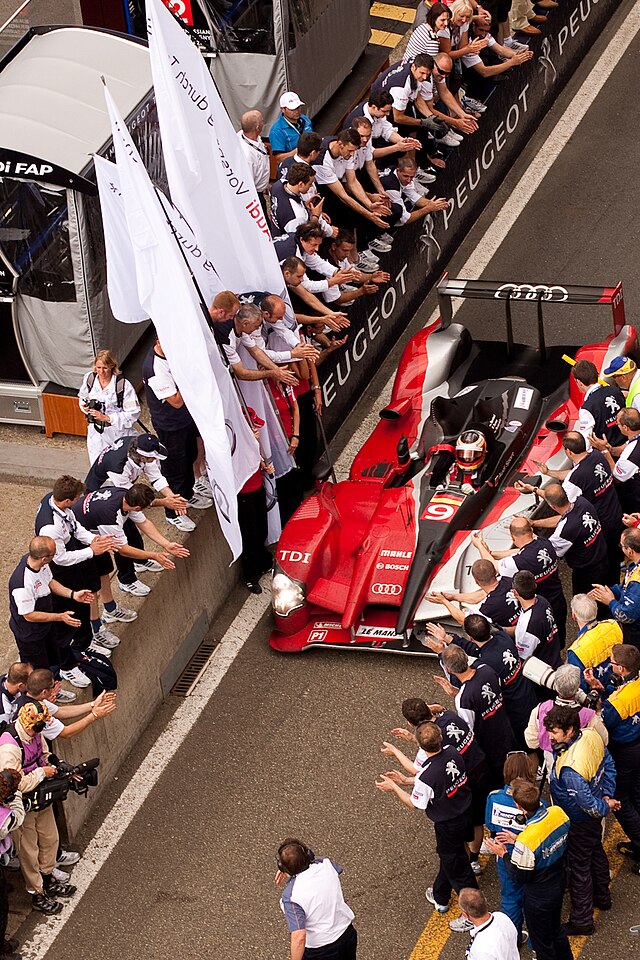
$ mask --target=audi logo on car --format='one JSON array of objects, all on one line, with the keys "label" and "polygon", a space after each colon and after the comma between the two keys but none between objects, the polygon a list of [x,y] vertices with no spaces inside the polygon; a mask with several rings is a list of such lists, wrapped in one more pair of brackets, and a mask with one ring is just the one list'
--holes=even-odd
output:
[{"label": "audi logo on car", "polygon": [[539,285],[507,283],[500,286],[494,294],[494,298],[499,299],[528,300],[535,300],[539,299],[545,301],[563,302],[567,300],[569,296],[568,291],[564,287],[557,285],[548,286],[544,285]]},{"label": "audi logo on car", "polygon": [[378,583],[373,583],[371,590],[372,594],[376,595],[395,596],[399,595],[402,591],[402,586],[398,584]]}]

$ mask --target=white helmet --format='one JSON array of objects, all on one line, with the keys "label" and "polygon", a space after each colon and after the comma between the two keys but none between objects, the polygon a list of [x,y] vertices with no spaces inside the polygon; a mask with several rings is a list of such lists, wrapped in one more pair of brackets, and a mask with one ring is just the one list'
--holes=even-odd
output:
[{"label": "white helmet", "polygon": [[461,471],[469,473],[476,471],[484,462],[486,455],[486,440],[483,434],[478,430],[473,429],[463,432],[458,439],[456,445],[456,461]]}]

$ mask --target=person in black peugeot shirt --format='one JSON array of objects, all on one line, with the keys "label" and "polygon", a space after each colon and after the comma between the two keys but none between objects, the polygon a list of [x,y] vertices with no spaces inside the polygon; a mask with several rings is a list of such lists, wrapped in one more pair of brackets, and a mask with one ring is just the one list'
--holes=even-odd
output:
[{"label": "person in black peugeot shirt", "polygon": [[434,652],[441,654],[449,644],[453,643],[460,647],[470,656],[476,658],[476,664],[484,663],[490,666],[499,678],[501,683],[504,705],[519,746],[525,746],[524,734],[531,712],[538,705],[538,698],[534,686],[522,673],[522,662],[517,650],[515,640],[503,631],[492,633],[490,623],[481,614],[471,614],[463,620],[466,637],[448,634],[440,624],[429,624],[427,628],[429,634],[428,645]]},{"label": "person in black peugeot shirt", "polygon": [[582,405],[578,412],[577,429],[589,445],[592,436],[603,438],[614,448],[623,445],[625,440],[619,429],[616,419],[617,412],[625,408],[625,397],[617,385],[603,385],[599,383],[598,371],[594,363],[587,360],[578,360],[571,371],[578,389],[583,395]]},{"label": "person in black peugeot shirt", "polygon": [[516,746],[513,729],[505,708],[500,679],[492,668],[485,663],[470,667],[468,655],[457,645],[451,644],[442,652],[441,659],[443,667],[448,674],[457,680],[460,685],[459,689],[444,677],[433,677],[444,692],[455,698],[456,711],[471,727],[486,757],[489,770],[489,789],[498,789],[502,784],[503,766],[507,753]]},{"label": "person in black peugeot shirt", "polygon": [[513,579],[513,590],[523,610],[516,626],[515,641],[518,654],[524,661],[533,655],[556,669],[562,664],[561,649],[557,628],[551,607],[546,599],[537,595],[535,577],[530,571],[519,571]]},{"label": "person in black peugeot shirt", "polygon": [[426,898],[440,914],[447,912],[452,889],[458,892],[464,887],[478,887],[466,853],[465,842],[472,839],[471,809],[472,797],[464,761],[458,751],[447,745],[443,747],[442,732],[435,723],[427,722],[417,726],[416,735],[419,746],[425,751],[426,759],[414,782],[413,790],[410,795],[385,774],[375,784],[381,792],[392,793],[408,808],[423,810],[434,825],[439,868],[433,886],[426,889]]},{"label": "person in black peugeot shirt", "polygon": [[511,590],[511,578],[497,575],[493,561],[479,559],[472,564],[471,573],[478,587],[476,591],[464,593],[456,592],[432,594],[427,597],[430,601],[444,605],[455,620],[462,625],[466,616],[466,612],[455,606],[455,602],[471,605],[471,612],[479,613],[491,623],[513,635],[520,612],[519,605]]},{"label": "person in black peugeot shirt", "polygon": [[[572,504],[561,485],[555,483],[547,485],[544,491],[544,496],[547,503],[561,518],[549,539],[558,557],[565,559],[572,572],[572,590],[573,594],[590,592],[594,584],[603,583],[607,576],[609,563],[606,543],[596,507],[583,496],[578,496]],[[533,520],[533,524],[536,528],[541,521]]]}]

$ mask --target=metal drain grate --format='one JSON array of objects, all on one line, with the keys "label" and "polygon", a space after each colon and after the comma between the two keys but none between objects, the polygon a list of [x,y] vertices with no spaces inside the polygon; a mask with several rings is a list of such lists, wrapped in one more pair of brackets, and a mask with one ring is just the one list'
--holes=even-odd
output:
[{"label": "metal drain grate", "polygon": [[171,689],[171,694],[177,696],[186,698],[190,695],[205,669],[209,661],[211,656],[219,643],[219,640],[215,638],[208,638],[199,646],[181,674]]}]

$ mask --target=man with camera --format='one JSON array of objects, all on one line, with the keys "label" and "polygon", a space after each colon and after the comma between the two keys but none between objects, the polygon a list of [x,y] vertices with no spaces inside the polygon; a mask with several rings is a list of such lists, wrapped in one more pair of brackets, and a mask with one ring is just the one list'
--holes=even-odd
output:
[{"label": "man with camera", "polygon": [[549,735],[554,755],[550,778],[550,789],[553,800],[570,818],[567,853],[569,872],[570,917],[564,928],[569,936],[589,936],[595,932],[593,913],[595,907],[605,911],[611,908],[609,861],[603,846],[603,818],[620,809],[620,801],[613,799],[616,781],[616,769],[613,760],[596,731],[582,728],[578,710],[556,705],[544,718],[544,725]]},{"label": "man with camera", "polygon": [[[54,915],[62,911],[62,903],[55,897],[70,897],[77,891],[73,885],[56,881],[52,875],[55,868],[59,837],[52,805],[40,809],[30,809],[26,815],[17,838],[18,854],[21,868],[34,909],[48,915]],[[45,780],[56,777],[57,769],[50,761],[50,752],[42,732],[45,728],[50,716],[45,705],[29,702],[20,708],[15,724],[0,735],[0,769],[11,768],[21,771],[22,775],[18,788],[26,801]]]},{"label": "man with camera", "polygon": [[[78,734],[94,723],[96,719],[102,719],[116,710],[116,691],[102,691],[95,700],[79,704],[57,706],[56,700],[60,685],[48,669],[35,669],[30,673],[26,683],[26,691],[16,697],[18,710],[26,703],[41,703],[48,709],[49,718],[43,731],[45,737],[49,742],[58,739],[68,739]],[[71,720],[71,723],[65,724],[61,720]]]},{"label": "man with camera", "polygon": [[356,960],[357,933],[352,923],[355,915],[344,900],[340,882],[341,867],[328,858],[316,857],[313,851],[298,839],[288,838],[278,847],[275,883],[284,887],[280,903],[290,934],[290,960],[305,960],[312,957],[317,960]]}]

